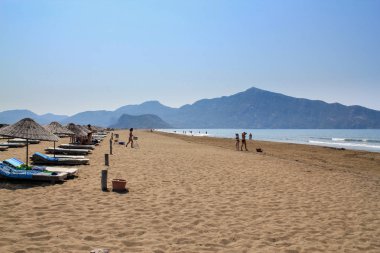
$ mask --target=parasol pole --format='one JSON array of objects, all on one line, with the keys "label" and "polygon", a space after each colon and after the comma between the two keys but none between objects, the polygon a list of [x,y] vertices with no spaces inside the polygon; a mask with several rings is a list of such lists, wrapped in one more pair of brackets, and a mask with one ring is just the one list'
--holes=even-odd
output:
[{"label": "parasol pole", "polygon": [[27,140],[29,140],[27,137],[26,142],[26,164],[28,167],[28,147],[29,141]]},{"label": "parasol pole", "polygon": [[55,152],[56,142],[54,140],[54,156],[55,158],[56,150]]}]

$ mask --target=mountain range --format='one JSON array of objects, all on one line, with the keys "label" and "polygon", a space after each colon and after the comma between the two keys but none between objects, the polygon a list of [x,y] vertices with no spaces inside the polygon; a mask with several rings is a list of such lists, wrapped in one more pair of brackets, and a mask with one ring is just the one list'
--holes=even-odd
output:
[{"label": "mountain range", "polygon": [[360,106],[347,106],[337,103],[328,103],[318,100],[312,100],[292,97],[259,89],[254,87],[233,95],[210,99],[202,99],[190,105],[185,105],[179,108],[173,108],[163,105],[157,101],[150,101],[137,105],[127,105],[112,111],[103,110],[82,112],[71,116],[49,114],[39,115],[27,110],[16,110],[0,112],[0,123],[13,123],[22,118],[30,117],[42,124],[46,124],[52,121],[58,121],[64,124],[72,122],[79,124],[90,124],[102,126],[116,126],[122,128],[130,127],[129,122],[142,122],[131,116],[149,115],[141,121],[147,123],[152,127],[144,127],[143,123],[141,128],[164,128],[158,126],[163,124],[177,128],[249,128],[288,129],[351,129],[380,128],[380,112]]}]

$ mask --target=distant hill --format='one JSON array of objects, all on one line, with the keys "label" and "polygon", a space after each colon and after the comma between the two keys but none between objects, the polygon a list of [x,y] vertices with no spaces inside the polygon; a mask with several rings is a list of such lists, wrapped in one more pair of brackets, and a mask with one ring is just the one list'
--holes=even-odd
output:
[{"label": "distant hill", "polygon": [[146,114],[152,114],[157,115],[162,118],[170,116],[171,114],[175,115],[177,109],[168,107],[161,104],[157,101],[148,101],[138,105],[127,105],[119,108],[114,111],[107,111],[103,110],[82,112],[69,117],[61,122],[65,124],[69,123],[84,124],[90,124],[102,126],[107,127],[116,123],[123,114],[134,115],[134,116]]},{"label": "distant hill", "polygon": [[181,113],[178,113],[177,122],[166,120],[173,125],[182,127],[205,128],[238,128],[301,129],[335,129],[380,128],[380,112],[359,106],[346,106],[336,103],[331,104],[321,101],[296,98],[255,88],[251,88],[243,92],[230,96],[218,98],[201,100],[191,105],[187,105],[180,108]]},{"label": "distant hill", "polygon": [[157,101],[148,101],[138,105],[128,105],[121,107],[114,111],[114,115],[119,117],[123,114],[135,115],[150,114],[154,114],[159,116],[163,118],[174,116],[177,114],[178,109],[169,107],[166,106]]},{"label": "distant hill", "polygon": [[57,115],[49,113],[47,114],[42,115],[38,115],[31,111],[27,110],[10,110],[6,111],[0,112],[0,123],[7,124],[12,124],[24,118],[31,118],[35,120],[37,122],[43,125],[48,124],[53,121],[61,121],[68,117],[69,116],[63,115]]},{"label": "distant hill", "polygon": [[[251,88],[245,91],[229,96],[200,100],[190,105],[185,105],[179,108],[173,108],[163,105],[157,101],[150,101],[137,105],[128,105],[121,107],[114,111],[91,111],[79,113],[70,117],[65,116],[59,121],[63,123],[92,124],[106,127],[120,124],[120,117],[124,114],[131,116],[150,114],[157,116],[174,128],[242,128],[293,129],[353,129],[380,128],[380,111],[374,110],[359,106],[347,106],[337,103],[330,104],[322,101],[296,98],[255,88]],[[31,116],[32,112],[25,110],[20,111],[14,110],[0,113],[0,123],[14,123],[16,118],[31,117],[46,120],[47,116]]]},{"label": "distant hill", "polygon": [[135,128],[144,129],[167,128],[171,128],[171,127],[168,123],[164,121],[159,117],[155,115],[149,114],[147,114],[136,116],[125,114],[123,114],[119,119],[116,124],[110,126],[110,127],[115,128]]}]

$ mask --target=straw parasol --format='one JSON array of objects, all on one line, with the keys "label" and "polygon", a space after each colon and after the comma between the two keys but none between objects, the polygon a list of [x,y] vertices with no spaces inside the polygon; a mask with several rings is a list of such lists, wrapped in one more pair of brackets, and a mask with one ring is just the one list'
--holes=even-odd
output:
[{"label": "straw parasol", "polygon": [[77,125],[73,124],[75,123],[70,123],[67,127],[69,130],[73,132],[76,137],[83,137],[87,136],[87,132],[85,132],[82,128]]},{"label": "straw parasol", "polygon": [[26,164],[28,165],[28,144],[29,139],[39,140],[52,141],[58,141],[59,139],[57,136],[51,133],[32,119],[28,118],[25,118],[14,124],[0,129],[0,135],[8,137],[19,138],[23,138],[27,140],[26,159]]},{"label": "straw parasol", "polygon": [[[45,126],[45,130],[46,129],[50,132],[57,135],[61,135],[70,136],[74,135],[74,133],[68,129],[64,127],[59,123],[54,121],[55,122],[51,122],[49,125]],[[55,141],[54,143],[54,158],[55,156]]]},{"label": "straw parasol", "polygon": [[93,132],[86,127],[82,125],[76,125],[79,127],[85,132],[86,132],[86,134]]},{"label": "straw parasol", "polygon": [[46,129],[50,132],[54,134],[61,135],[69,136],[74,135],[75,135],[74,132],[73,132],[67,128],[63,126],[59,123],[55,121],[53,123],[52,121],[49,125],[45,126],[45,130]]}]

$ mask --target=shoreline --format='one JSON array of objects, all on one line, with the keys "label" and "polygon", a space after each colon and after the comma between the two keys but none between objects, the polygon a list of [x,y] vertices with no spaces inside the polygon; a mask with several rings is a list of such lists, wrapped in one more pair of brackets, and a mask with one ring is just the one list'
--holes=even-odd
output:
[{"label": "shoreline", "polygon": [[[248,152],[244,151],[236,151],[239,152],[253,154],[260,154],[266,156],[270,156],[282,159],[301,163],[307,160],[307,164],[321,167],[322,168],[330,168],[336,166],[335,169],[338,168],[360,172],[366,171],[375,173],[376,175],[380,175],[380,153],[362,150],[358,150],[344,149],[314,145],[295,143],[265,141],[247,140]],[[200,144],[205,144],[231,150],[235,150],[235,140],[232,138],[217,137],[201,136],[192,136],[156,131],[154,133]],[[261,153],[256,152],[255,148],[260,148],[264,151]]]},{"label": "shoreline", "polygon": [[[248,133],[254,133],[253,140],[258,141],[267,141],[281,143],[286,143],[310,145],[322,147],[330,147],[339,149],[358,150],[380,153],[380,129],[342,129],[343,133],[338,129],[191,129],[187,130],[183,129],[158,129],[156,131],[188,136],[222,138],[235,139],[235,133],[240,133],[244,131]],[[193,130],[193,134],[189,132]]]}]

